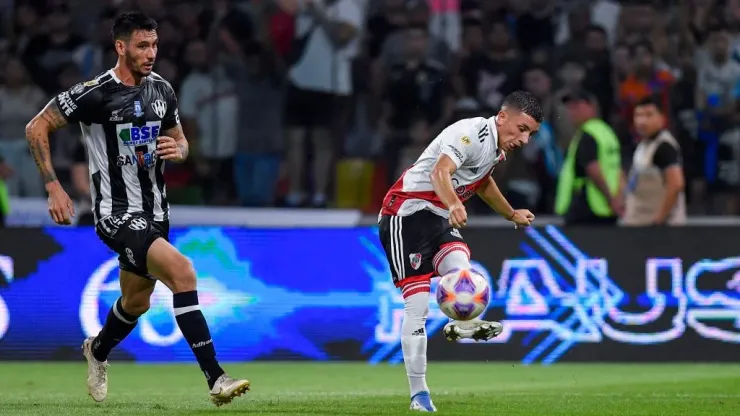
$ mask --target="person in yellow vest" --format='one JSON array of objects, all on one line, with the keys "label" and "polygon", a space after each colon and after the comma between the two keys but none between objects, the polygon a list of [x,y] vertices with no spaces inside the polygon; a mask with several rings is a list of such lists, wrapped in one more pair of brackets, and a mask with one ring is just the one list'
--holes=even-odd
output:
[{"label": "person in yellow vest", "polygon": [[626,212],[622,219],[622,226],[686,225],[686,204],[684,191],[685,183],[680,146],[671,133],[665,128],[666,123],[660,100],[650,96],[643,99],[636,104],[633,117],[635,128],[641,139],[634,153],[632,165],[629,175],[626,199]]},{"label": "person in yellow vest", "polygon": [[598,109],[594,96],[583,90],[566,94],[562,100],[566,105],[569,115],[579,128],[570,143],[558,180],[555,204],[555,213],[564,217],[566,225],[615,225],[623,211],[623,202],[622,191],[625,183],[621,163],[621,148],[619,140],[611,127],[604,121],[598,117]]}]

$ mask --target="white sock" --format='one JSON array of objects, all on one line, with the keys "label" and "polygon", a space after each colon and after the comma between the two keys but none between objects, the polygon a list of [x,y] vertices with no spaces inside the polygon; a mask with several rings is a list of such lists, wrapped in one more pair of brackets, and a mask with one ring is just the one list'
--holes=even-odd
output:
[{"label": "white sock", "polygon": [[425,326],[428,313],[428,309],[430,293],[427,291],[413,294],[403,300],[405,303],[401,342],[405,366],[409,382],[411,397],[422,391],[429,391],[426,381],[427,355],[427,335]]}]

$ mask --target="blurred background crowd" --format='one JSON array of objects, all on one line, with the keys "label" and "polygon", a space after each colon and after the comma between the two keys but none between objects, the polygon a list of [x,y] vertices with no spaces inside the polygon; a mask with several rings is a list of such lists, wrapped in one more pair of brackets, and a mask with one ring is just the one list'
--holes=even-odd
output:
[{"label": "blurred background crowd", "polygon": [[[116,58],[110,35],[111,19],[121,10],[140,9],[158,20],[160,43],[155,71],[171,82],[178,94],[181,119],[193,149],[190,163],[167,167],[169,200],[175,204],[360,208],[375,213],[386,190],[445,125],[467,116],[493,116],[506,94],[518,89],[528,89],[541,100],[547,118],[541,130],[528,146],[509,157],[495,176],[513,205],[542,213],[552,213],[555,185],[567,146],[577,129],[560,99],[573,89],[592,94],[602,116],[618,134],[627,165],[637,141],[631,121],[633,105],[648,94],[662,97],[670,129],[682,146],[689,212],[701,214],[738,214],[740,202],[740,0],[609,1],[553,0],[43,0],[0,0],[0,174],[12,195],[24,197],[46,196],[25,141],[24,126],[55,93],[114,66]],[[74,126],[58,133],[52,141],[54,164],[67,189],[86,199],[85,154]],[[489,214],[490,210],[474,206],[470,209]]]}]

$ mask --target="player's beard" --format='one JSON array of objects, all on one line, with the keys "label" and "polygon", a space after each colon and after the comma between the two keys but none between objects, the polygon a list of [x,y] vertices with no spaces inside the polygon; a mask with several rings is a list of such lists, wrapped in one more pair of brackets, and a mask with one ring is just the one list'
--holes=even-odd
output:
[{"label": "player's beard", "polygon": [[145,59],[142,63],[137,63],[136,59],[128,53],[126,57],[126,62],[129,69],[135,76],[142,77],[148,76],[152,70],[151,68],[144,67],[144,64],[148,63]]}]

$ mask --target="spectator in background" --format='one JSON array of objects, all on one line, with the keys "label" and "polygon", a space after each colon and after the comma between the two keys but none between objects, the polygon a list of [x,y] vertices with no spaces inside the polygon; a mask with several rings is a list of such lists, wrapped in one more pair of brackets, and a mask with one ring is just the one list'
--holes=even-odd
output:
[{"label": "spectator in background", "polygon": [[488,34],[485,52],[470,56],[462,62],[459,77],[455,82],[456,91],[459,97],[472,97],[478,100],[481,105],[491,111],[500,107],[503,100],[507,95],[520,87],[521,83],[522,56],[516,47],[511,36],[508,25],[504,20],[491,23]]},{"label": "spectator in background", "polygon": [[634,70],[632,60],[629,44],[623,42],[619,42],[614,47],[612,51],[612,57],[611,61],[613,65],[612,71],[615,84],[612,85],[620,86]]},{"label": "spectator in background", "polygon": [[450,85],[449,76],[442,65],[425,57],[429,38],[427,26],[419,26],[406,29],[406,58],[404,62],[396,64],[390,69],[389,80],[384,95],[383,113],[381,117],[381,130],[385,136],[389,187],[399,175],[398,166],[407,166],[414,161],[433,138],[449,124],[455,105]]},{"label": "spectator in background", "polygon": [[519,48],[525,53],[530,52],[536,48],[546,46],[553,46],[554,42],[554,15],[556,3],[550,0],[519,0],[512,3],[516,6],[515,10],[516,16],[516,37]]},{"label": "spectator in background", "polygon": [[226,204],[234,198],[235,194],[233,187],[233,164],[239,136],[238,127],[239,103],[234,84],[227,76],[223,67],[212,60],[207,45],[204,41],[196,40],[189,43],[186,50],[186,59],[191,71],[184,79],[179,96],[179,110],[185,134],[197,147],[196,154],[199,172],[204,179],[203,187],[205,201],[210,204]]},{"label": "spectator in background", "polygon": [[244,206],[264,207],[271,206],[275,202],[277,185],[285,149],[283,128],[284,86],[284,69],[274,54],[258,43],[251,43],[238,50],[230,52],[227,68],[232,79],[236,83],[240,106],[240,129],[241,138],[238,145],[235,167],[235,181],[239,203]]},{"label": "spectator in background", "polygon": [[[287,206],[301,206],[307,203],[314,207],[325,207],[328,201],[327,197],[334,158],[344,139],[333,134],[336,123],[342,123],[350,104],[350,98],[353,92],[352,71],[352,62],[359,52],[359,41],[365,20],[364,5],[354,0],[330,0],[326,1],[310,0],[304,3],[297,17],[296,46],[288,76],[290,83],[286,99],[286,122],[288,126],[288,165],[290,189],[286,199]],[[308,136],[313,143],[312,162],[313,196],[307,202],[304,142]]]},{"label": "spectator in background", "polygon": [[560,67],[557,72],[561,86],[555,93],[553,98],[552,105],[553,116],[551,119],[552,124],[559,148],[564,149],[568,147],[571,140],[577,130],[576,124],[570,116],[567,107],[563,102],[563,98],[571,94],[575,91],[580,91],[584,89],[583,85],[586,75],[586,70],[580,58],[573,55],[563,57]]},{"label": "spectator in background", "polygon": [[[99,74],[115,66],[116,60],[111,61],[107,59],[109,51],[114,51],[111,40],[111,29],[115,15],[115,11],[108,11],[99,17],[92,39],[90,42],[78,48],[74,53],[74,61],[80,69],[83,79],[91,79],[95,77]],[[161,22],[159,22],[158,34],[160,37],[160,50],[164,51],[168,50],[167,46],[162,44],[162,29]]]},{"label": "spectator in background", "polygon": [[537,134],[533,138],[529,146],[524,147],[521,152],[534,174],[538,188],[536,204],[530,204],[538,212],[552,212],[552,204],[554,200],[556,183],[563,162],[563,153],[557,142],[552,125],[553,109],[553,100],[552,80],[545,67],[533,66],[524,71],[524,88],[540,100],[544,115],[544,119]]},{"label": "spectator in background", "polygon": [[686,204],[684,192],[685,183],[683,171],[680,145],[669,131],[665,128],[666,122],[660,98],[647,97],[636,104],[634,117],[635,129],[641,139],[634,153],[630,171],[625,204],[625,214],[622,219],[622,224],[628,226],[686,225]]},{"label": "spectator in background", "polygon": [[[405,52],[406,42],[405,37],[408,32],[401,30],[397,30],[386,38],[381,51],[380,61],[382,68],[386,69],[397,63],[405,60]],[[429,28],[431,25],[431,12],[426,0],[406,0],[406,26],[420,27],[425,26]],[[447,67],[453,62],[454,57],[453,53],[448,44],[442,37],[436,36],[429,32],[429,40],[427,43],[427,57]]]},{"label": "spectator in background", "polygon": [[58,5],[49,9],[45,22],[48,29],[47,33],[38,35],[30,41],[23,55],[24,63],[29,70],[34,83],[41,87],[47,95],[53,94],[61,89],[56,77],[60,69],[65,65],[74,62],[75,52],[86,43],[82,38],[71,31],[69,9],[66,5]]},{"label": "spectator in background", "polygon": [[22,56],[32,39],[40,35],[44,26],[41,22],[41,18],[37,10],[31,4],[25,3],[16,4],[15,11],[15,26],[13,31],[14,35],[13,43],[14,43],[13,52]]},{"label": "spectator in background", "polygon": [[704,148],[704,174],[710,187],[717,197],[714,205],[722,205],[719,211],[729,214],[739,212],[738,195],[740,184],[740,135],[736,126],[740,120],[738,116],[740,72],[740,65],[730,58],[729,34],[724,27],[714,26],[708,30],[708,35],[703,53],[698,54],[698,76],[696,88],[696,107],[699,117],[699,138]]},{"label": "spectator in background", "polygon": [[670,92],[675,80],[669,71],[656,69],[656,61],[653,48],[650,42],[645,39],[631,46],[631,60],[633,64],[633,71],[621,84],[619,88],[620,114],[634,136],[632,119],[635,104],[647,96],[658,96],[662,101],[661,106],[670,112]]},{"label": "spectator in background", "polygon": [[607,119],[611,114],[614,106],[615,93],[612,74],[611,58],[608,46],[608,36],[606,30],[600,26],[592,25],[585,30],[584,55],[583,63],[586,71],[586,75],[583,84],[585,89],[593,93],[598,101],[601,114]]},{"label": "spectator in background", "polygon": [[43,197],[46,193],[39,177],[34,160],[31,156],[25,136],[25,126],[44,106],[47,101],[45,94],[36,86],[32,83],[28,73],[20,60],[12,57],[7,63],[4,69],[4,81],[0,88],[0,154],[4,158],[6,167],[10,168],[16,173],[11,177],[7,177],[7,169],[5,180],[8,191],[12,196]]},{"label": "spectator in background", "polygon": [[380,8],[380,13],[376,14],[368,19],[367,26],[367,34],[369,45],[369,55],[371,59],[375,59],[381,54],[383,46],[388,38],[395,33],[404,29],[408,23],[408,16],[406,10],[405,0],[382,0],[383,4]]},{"label": "spectator in background", "polygon": [[5,219],[8,215],[10,211],[9,199],[9,195],[5,181],[12,177],[14,174],[13,170],[4,161],[1,153],[0,156],[0,228],[3,228],[5,225]]},{"label": "spectator in background", "polygon": [[584,91],[577,91],[569,94],[563,98],[572,119],[579,127],[578,131],[569,146],[558,181],[555,205],[555,213],[564,216],[566,225],[614,225],[623,211],[623,202],[622,198],[624,185],[622,172],[620,143],[612,128],[599,117],[596,103],[593,96]]}]

